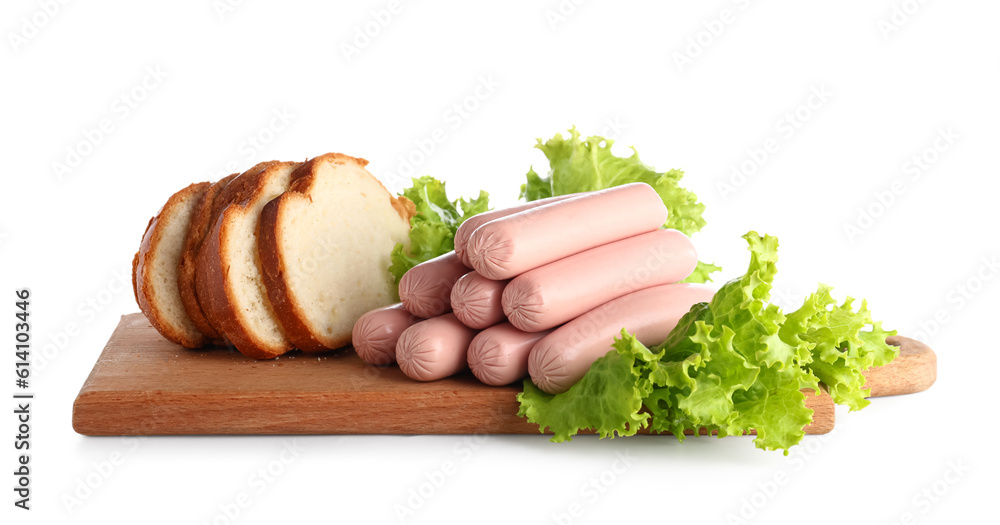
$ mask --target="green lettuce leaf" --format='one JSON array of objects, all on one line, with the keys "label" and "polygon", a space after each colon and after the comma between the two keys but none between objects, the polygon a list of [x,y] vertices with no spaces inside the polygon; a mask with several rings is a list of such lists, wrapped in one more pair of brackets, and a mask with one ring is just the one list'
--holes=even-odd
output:
[{"label": "green lettuce leaf", "polygon": [[673,360],[684,359],[691,381],[685,384],[654,381],[655,398],[674,401],[662,403],[653,413],[652,429],[673,431],[681,440],[684,431],[695,432],[702,428],[717,432],[720,437],[757,431],[756,446],[766,449],[785,449],[800,440],[805,426],[811,421],[812,411],[806,408],[804,395],[799,391],[803,384],[817,386],[803,366],[812,358],[807,343],[789,344],[778,336],[784,317],[776,306],[768,303],[772,283],[777,270],[777,239],[752,232],[744,236],[750,245],[751,261],[746,274],[723,285],[706,307],[693,309],[671,334],[664,348]]},{"label": "green lettuce leaf", "polygon": [[551,441],[560,442],[569,440],[582,429],[594,429],[601,437],[630,436],[648,425],[648,415],[639,413],[644,399],[649,393],[649,382],[640,378],[641,368],[636,366],[636,353],[650,352],[634,339],[623,338],[615,342],[616,352],[612,351],[592,364],[586,376],[562,394],[554,395],[543,392],[529,380],[525,381],[524,391],[517,397],[521,404],[518,415],[527,418],[529,422],[539,424],[542,432],[547,428],[555,434]]},{"label": "green lettuce leaf", "polygon": [[832,288],[821,284],[817,292],[808,297],[801,308],[789,315],[789,321],[783,329],[786,338],[808,342],[811,346],[812,361],[809,368],[823,383],[836,403],[847,406],[853,411],[859,410],[871,403],[866,399],[871,390],[865,388],[864,371],[873,367],[886,365],[898,356],[899,349],[886,343],[886,338],[897,332],[883,330],[880,322],[874,322],[864,300],[856,313],[852,306],[854,299],[849,297],[839,307],[830,294]]},{"label": "green lettuce leaf", "polygon": [[550,179],[542,179],[531,167],[526,175],[527,183],[521,186],[520,198],[529,202],[548,198],[554,196]]},{"label": "green lettuce leaf", "polygon": [[464,221],[473,216],[489,210],[489,194],[481,190],[478,197],[470,200],[463,198],[452,201],[448,199],[444,183],[430,176],[413,178],[413,187],[403,190],[403,195],[415,203],[417,214],[411,219],[410,244],[407,250],[402,244],[397,244],[392,251],[390,271],[398,283],[404,274],[416,265],[454,250],[454,237],[458,228]]},{"label": "green lettuce leaf", "polygon": [[706,263],[702,261],[698,261],[696,268],[688,277],[680,282],[689,283],[697,283],[699,284],[706,283],[712,280],[710,275],[717,272],[721,272],[722,268],[714,264]]},{"label": "green lettuce leaf", "polygon": [[683,442],[685,433],[716,432],[719,437],[756,432],[755,445],[764,450],[787,450],[801,440],[813,414],[806,406],[805,388],[819,395],[821,380],[835,402],[859,409],[866,405],[863,372],[873,366],[885,366],[899,353],[884,340],[895,333],[881,329],[881,324],[873,321],[865,303],[855,312],[850,298],[838,306],[825,285],[805,300],[803,307],[785,316],[777,306],[769,303],[777,263],[777,238],[750,233],[745,236],[752,256],[747,273],[724,284],[709,303],[695,304],[663,343],[648,349],[624,329],[609,353],[595,362],[585,376],[567,392],[553,396],[541,392],[527,379],[519,413],[556,434],[553,440],[562,441],[586,428],[597,429],[601,435],[629,435],[646,426],[653,432],[672,432]]},{"label": "green lettuce leaf", "polygon": [[[701,230],[706,223],[702,216],[705,206],[699,202],[696,195],[679,185],[684,173],[678,169],[661,173],[642,163],[635,149],[630,157],[618,157],[611,152],[613,140],[598,136],[581,139],[579,132],[573,127],[567,140],[559,133],[544,143],[540,138],[535,146],[545,154],[551,168],[548,177],[541,177],[531,168],[526,175],[526,183],[522,185],[520,197],[528,202],[554,196],[599,190],[636,182],[648,183],[660,195],[669,212],[665,227],[680,230],[689,236]],[[721,269],[713,265],[701,263],[698,270],[685,282],[707,282],[709,274]]]}]

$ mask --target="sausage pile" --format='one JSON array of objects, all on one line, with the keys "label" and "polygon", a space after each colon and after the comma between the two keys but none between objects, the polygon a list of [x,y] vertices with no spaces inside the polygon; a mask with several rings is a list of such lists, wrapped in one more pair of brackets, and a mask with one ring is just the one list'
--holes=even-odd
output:
[{"label": "sausage pile", "polygon": [[661,344],[680,319],[695,303],[711,300],[714,291],[703,285],[677,283],[692,273],[698,261],[691,239],[679,231],[662,228],[668,213],[658,193],[648,184],[635,183],[595,192],[556,197],[478,215],[464,222],[455,236],[455,251],[420,264],[404,275],[399,284],[401,303],[370,312],[359,319],[352,332],[356,352],[366,362],[377,365],[397,364],[408,377],[424,382],[445,378],[468,368],[485,384],[506,385],[529,375],[538,387],[549,393],[562,393],[580,379],[594,361],[610,351],[614,339],[624,327],[646,345]]}]

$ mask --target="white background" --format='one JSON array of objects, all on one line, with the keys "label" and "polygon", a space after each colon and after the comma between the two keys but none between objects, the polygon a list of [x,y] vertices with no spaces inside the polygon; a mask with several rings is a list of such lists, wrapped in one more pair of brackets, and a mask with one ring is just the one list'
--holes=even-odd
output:
[{"label": "white background", "polygon": [[[997,3],[884,0],[816,4],[787,1],[644,2],[403,2],[387,23],[372,22],[389,2],[246,2],[220,14],[220,2],[71,2],[43,15],[45,2],[4,1],[0,141],[4,159],[0,235],[0,288],[12,318],[14,287],[32,288],[35,350],[32,512],[12,508],[12,492],[3,489],[4,523],[398,523],[397,510],[448,460],[459,466],[404,523],[495,521],[546,523],[730,522],[749,501],[759,506],[750,522],[894,523],[910,512],[917,523],[969,522],[993,501],[998,460],[993,435],[997,352],[994,334],[1000,283],[985,261],[998,256],[997,166],[1000,65]],[[940,380],[929,392],[879,400],[860,413],[838,412],[838,428],[830,437],[809,437],[789,457],[757,450],[744,438],[690,440],[681,446],[668,436],[604,441],[583,437],[559,446],[537,436],[491,436],[472,447],[459,436],[297,437],[300,455],[260,492],[250,476],[280,459],[285,437],[86,438],[71,430],[71,404],[121,314],[138,311],[124,280],[148,218],[179,188],[271,159],[298,160],[333,150],[366,157],[373,172],[398,191],[399,162],[440,127],[445,137],[414,171],[447,180],[454,195],[487,189],[499,205],[512,204],[527,168],[548,169],[533,142],[573,125],[585,133],[613,136],[659,170],[685,169],[685,184],[706,203],[708,227],[694,238],[703,257],[725,266],[723,280],[741,274],[748,258],[740,235],[753,228],[781,238],[777,301],[795,304],[821,281],[835,286],[836,296],[864,297],[886,326],[926,340],[938,352]],[[11,486],[14,461],[12,409],[4,409],[0,488]],[[55,168],[105,118],[112,127],[68,174]],[[253,500],[233,521],[222,513],[242,492]],[[778,149],[753,167],[750,153],[771,138]],[[13,390],[13,356],[4,354],[3,391]],[[266,132],[275,111],[292,114],[276,133]],[[463,102],[477,108],[458,120],[448,110]],[[613,473],[619,454],[635,457],[623,472]],[[471,100],[484,78],[499,85]],[[247,136],[259,134],[270,142],[248,149]],[[142,101],[130,108],[121,97],[136,90]],[[745,164],[751,175],[736,180],[732,169]],[[774,491],[765,489],[776,476],[788,480]],[[64,335],[70,322],[82,327],[76,336]],[[860,225],[862,234],[848,235],[844,225]],[[935,160],[916,169],[914,155]],[[913,498],[926,488],[944,495]],[[359,38],[358,53],[344,53]],[[12,341],[12,319],[3,332]]]}]

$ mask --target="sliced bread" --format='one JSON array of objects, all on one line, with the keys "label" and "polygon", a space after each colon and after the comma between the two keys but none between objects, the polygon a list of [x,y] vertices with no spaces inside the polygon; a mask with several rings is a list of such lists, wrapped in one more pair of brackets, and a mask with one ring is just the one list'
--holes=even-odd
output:
[{"label": "sliced bread", "polygon": [[257,229],[261,210],[267,203],[287,190],[291,174],[301,163],[273,162],[257,166],[235,178],[225,190],[231,203],[223,210],[210,230],[196,259],[196,285],[199,302],[211,324],[243,354],[260,359],[274,358],[290,350],[293,346],[278,321],[264,289],[257,250]]},{"label": "sliced bread", "polygon": [[415,205],[405,197],[396,198],[365,168],[368,161],[337,153],[328,153],[303,163],[292,175],[289,190],[262,208],[258,241],[265,287],[279,321],[296,347],[305,351],[316,351],[339,348],[350,344],[354,323],[367,312],[399,301],[392,276],[388,271],[392,249],[398,243],[409,244],[408,236],[410,220],[415,213]]},{"label": "sliced bread", "polygon": [[206,344],[207,339],[194,323],[185,309],[178,284],[179,265],[192,215],[200,200],[211,184],[206,182],[191,185],[174,194],[148,224],[139,249],[133,260],[133,286],[137,302],[150,323],[167,339],[189,348],[196,348]]},{"label": "sliced bread", "polygon": [[196,258],[207,234],[223,208],[223,199],[218,198],[223,191],[239,173],[223,178],[206,189],[193,210],[179,265],[178,284],[183,305],[192,322],[213,344],[225,344],[224,338],[206,317],[197,297],[195,276],[196,270]]}]

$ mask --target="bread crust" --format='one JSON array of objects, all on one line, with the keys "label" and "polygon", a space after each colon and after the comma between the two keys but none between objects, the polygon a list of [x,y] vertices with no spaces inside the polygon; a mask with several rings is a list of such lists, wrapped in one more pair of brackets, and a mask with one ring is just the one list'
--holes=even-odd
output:
[{"label": "bread crust", "polygon": [[[292,173],[289,190],[263,207],[258,228],[258,251],[266,292],[275,313],[286,334],[296,347],[306,352],[313,352],[342,347],[352,343],[350,334],[328,346],[315,337],[307,324],[305,310],[289,288],[285,276],[285,265],[279,226],[283,221],[284,215],[292,203],[302,199],[311,200],[311,193],[316,182],[315,167],[321,163],[329,162],[343,164],[352,163],[362,168],[369,164],[367,160],[338,153],[328,153],[308,160]],[[416,211],[414,203],[404,197],[395,197],[380,183],[395,210],[408,225]]]},{"label": "bread crust", "polygon": [[264,206],[261,214],[258,235],[258,251],[267,295],[286,334],[296,347],[307,352],[321,351],[327,348],[311,335],[311,331],[298,315],[299,307],[290,294],[284,278],[283,263],[275,227],[280,222],[283,208],[279,203],[287,197],[283,195]]},{"label": "bread crust", "polygon": [[[140,253],[138,250],[133,258],[132,267],[132,285],[133,291],[137,304],[140,302],[137,282]],[[156,217],[156,216],[150,218],[146,228],[144,231],[143,238],[146,236]]]},{"label": "bread crust", "polygon": [[228,277],[229,263],[222,258],[221,246],[229,244],[232,233],[230,224],[245,213],[245,207],[260,196],[268,178],[274,170],[296,164],[271,161],[259,164],[235,178],[215,200],[226,205],[212,226],[197,256],[195,277],[198,300],[209,321],[243,354],[256,359],[270,359],[281,355],[294,348],[291,344],[281,348],[274,348],[264,342],[242,324],[237,316],[232,298],[235,292]]},{"label": "bread crust", "polygon": [[144,233],[140,247],[133,260],[133,290],[140,308],[152,325],[167,339],[188,348],[197,348],[206,344],[206,337],[199,331],[189,334],[176,329],[166,322],[164,313],[160,311],[156,303],[153,281],[148,275],[147,260],[162,241],[163,229],[158,227],[163,217],[172,215],[181,203],[192,198],[199,198],[197,194],[202,193],[209,187],[210,182],[194,183],[172,195],[157,215],[151,218]]},{"label": "bread crust", "polygon": [[212,225],[218,217],[222,202],[217,203],[218,198],[231,181],[240,174],[236,173],[228,176],[211,185],[204,193],[195,208],[188,230],[179,266],[178,283],[182,302],[187,313],[196,327],[204,334],[211,344],[222,345],[226,343],[225,339],[211,323],[205,314],[198,300],[196,289],[196,258]]}]

